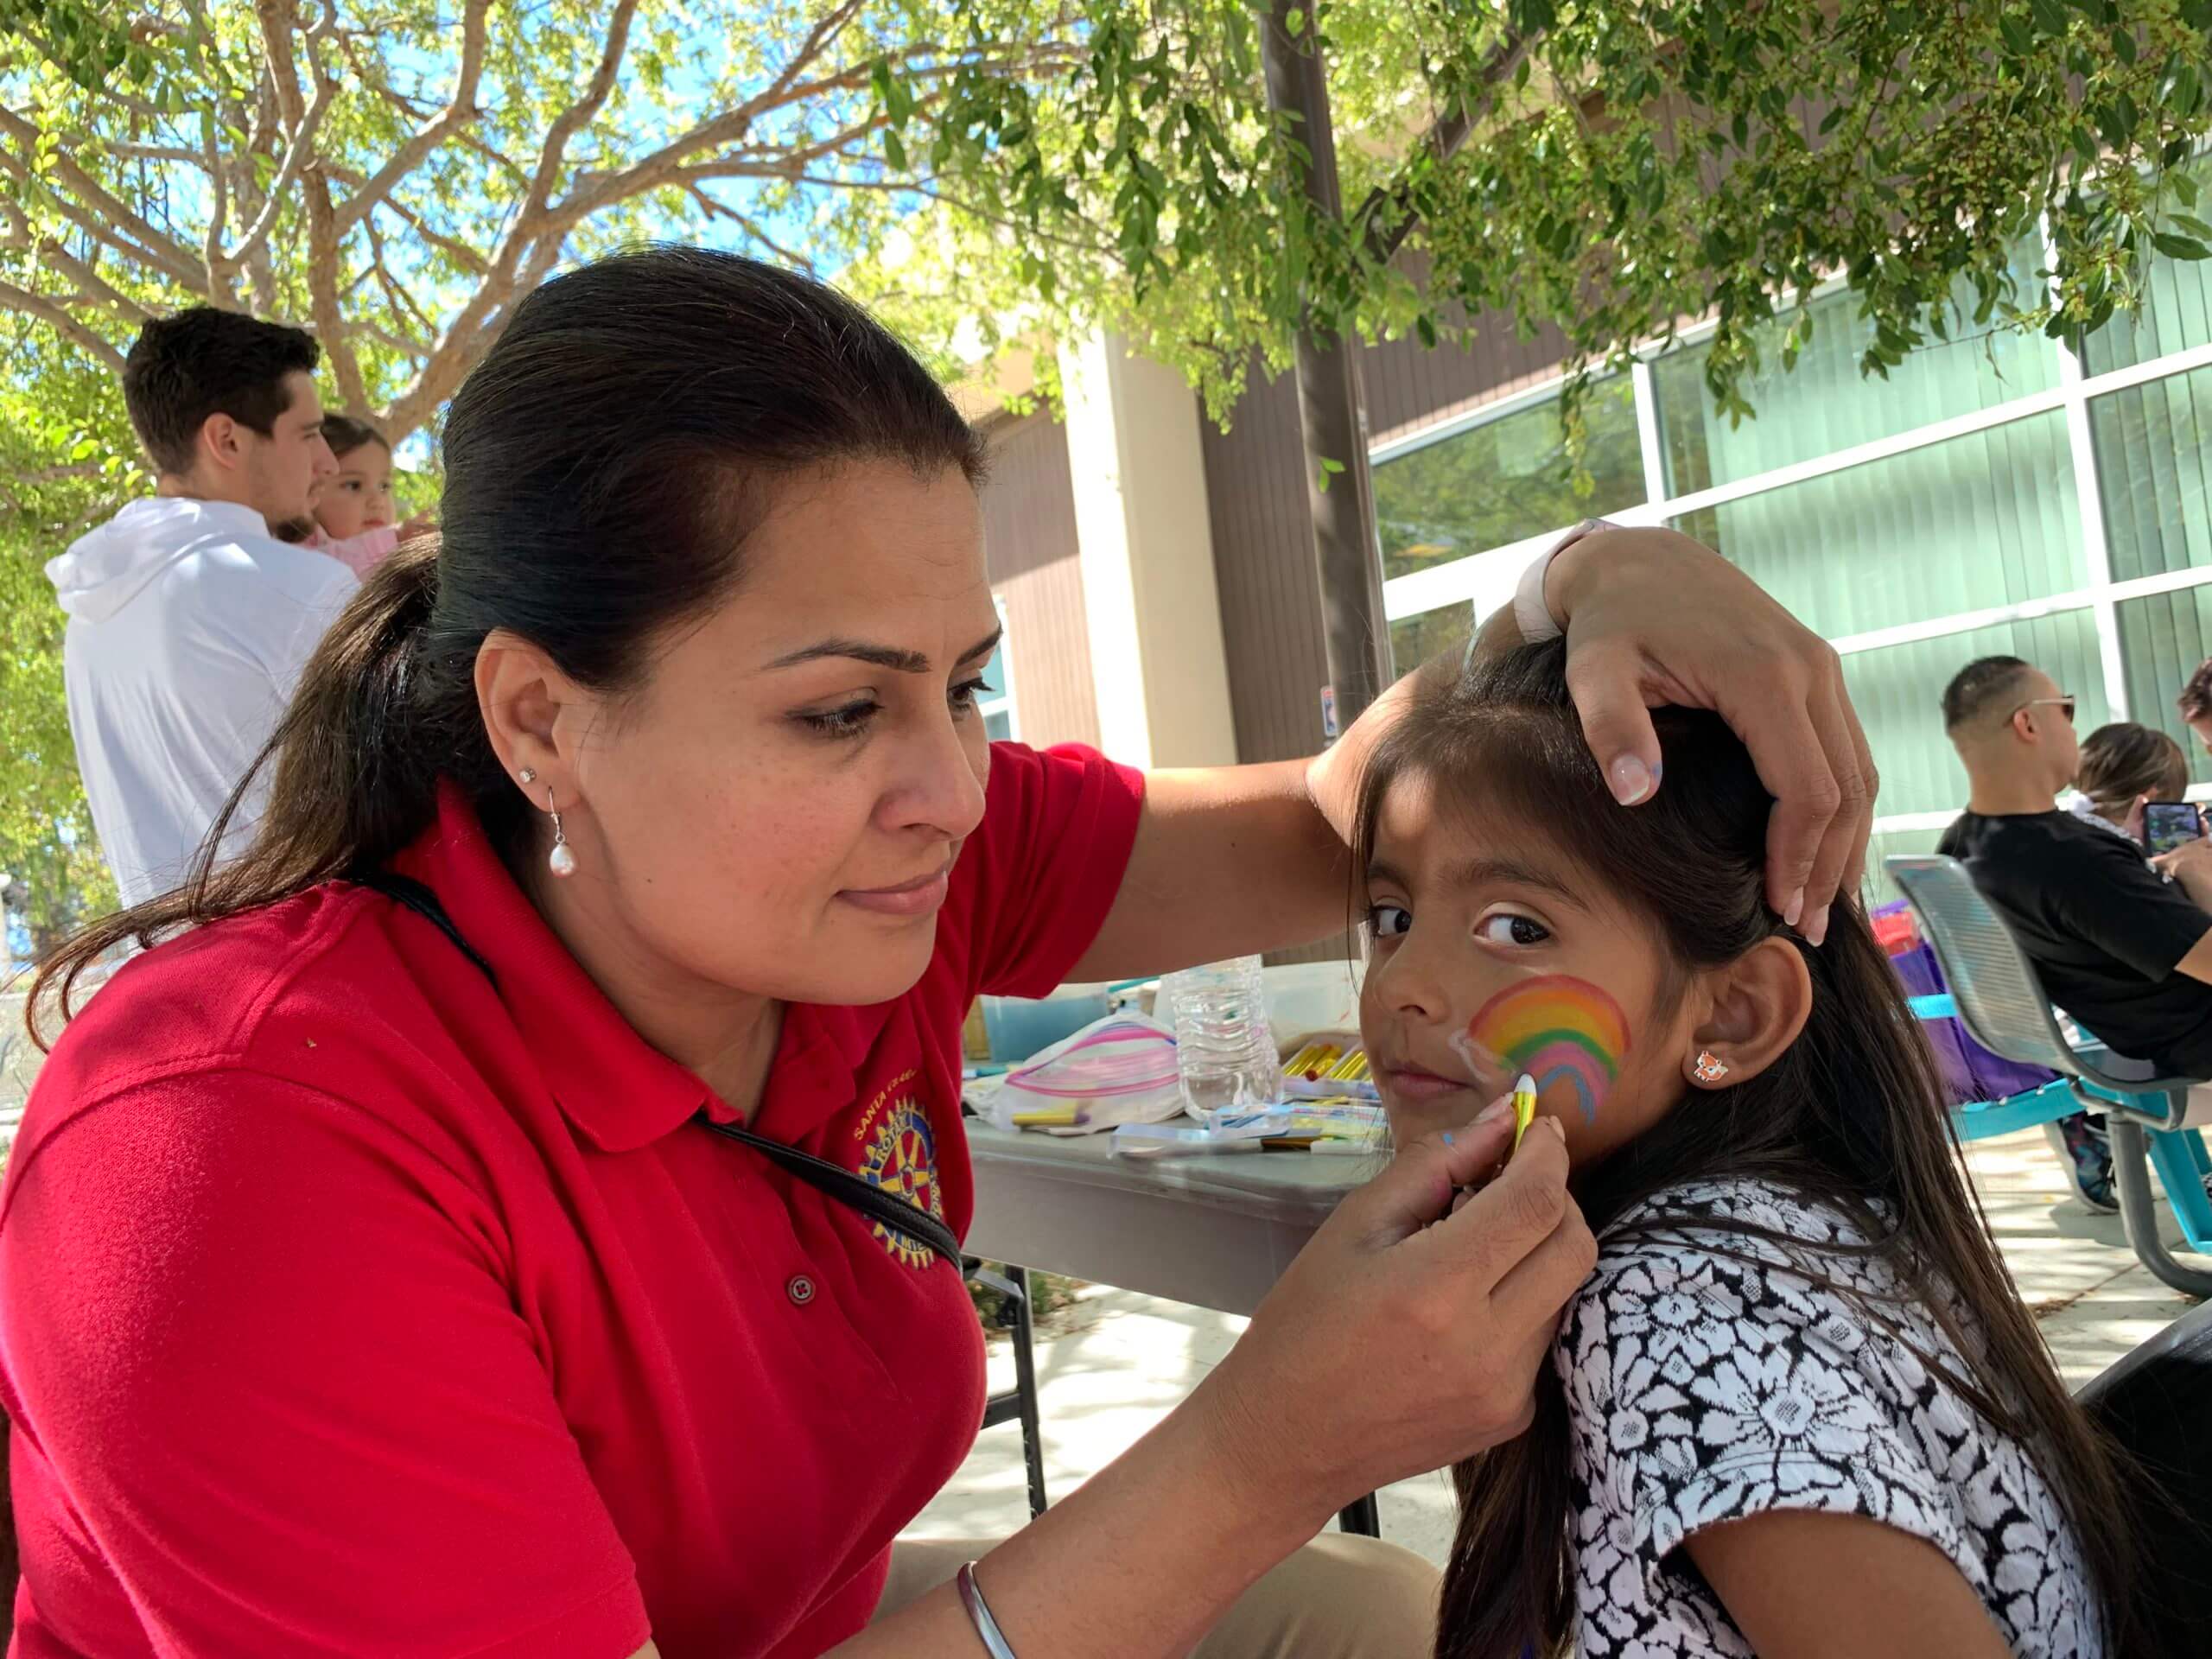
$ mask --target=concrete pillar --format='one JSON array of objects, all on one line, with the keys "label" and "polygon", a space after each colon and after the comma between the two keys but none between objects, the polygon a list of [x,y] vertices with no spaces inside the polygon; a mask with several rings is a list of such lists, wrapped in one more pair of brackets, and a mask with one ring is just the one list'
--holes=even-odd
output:
[{"label": "concrete pillar", "polygon": [[1103,750],[1116,760],[1145,768],[1234,764],[1236,747],[1212,550],[1197,399],[1173,372],[1128,354],[1119,338],[1103,334],[1060,350],[1067,441]]}]

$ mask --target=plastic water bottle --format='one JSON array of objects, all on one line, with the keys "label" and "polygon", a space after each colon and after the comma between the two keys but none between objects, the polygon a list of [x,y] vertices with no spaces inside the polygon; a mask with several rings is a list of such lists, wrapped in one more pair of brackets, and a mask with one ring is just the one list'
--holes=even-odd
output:
[{"label": "plastic water bottle", "polygon": [[1224,1108],[1250,1108],[1281,1099],[1281,1065],[1268,1020],[1261,958],[1252,956],[1188,969],[1164,978],[1160,998],[1168,1009],[1178,1042],[1178,1070],[1187,1110],[1198,1116]]}]

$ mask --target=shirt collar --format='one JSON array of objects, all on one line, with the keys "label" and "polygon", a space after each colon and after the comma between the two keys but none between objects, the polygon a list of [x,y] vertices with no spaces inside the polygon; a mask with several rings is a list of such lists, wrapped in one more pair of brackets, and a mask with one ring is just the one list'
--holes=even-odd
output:
[{"label": "shirt collar", "polygon": [[651,1047],[597,988],[508,873],[461,790],[449,780],[441,782],[437,821],[396,863],[396,868],[434,889],[459,932],[493,969],[499,996],[545,1085],[575,1128],[595,1147],[610,1154],[636,1150],[669,1134],[704,1107],[719,1122],[737,1117],[695,1073]]}]

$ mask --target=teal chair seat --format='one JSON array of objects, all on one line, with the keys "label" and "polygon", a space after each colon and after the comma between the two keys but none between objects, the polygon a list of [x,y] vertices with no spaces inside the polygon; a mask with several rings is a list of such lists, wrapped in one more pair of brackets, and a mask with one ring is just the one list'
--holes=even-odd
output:
[{"label": "teal chair seat", "polygon": [[2202,1079],[2160,1077],[2155,1068],[2094,1042],[2074,1043],[2062,1028],[2031,962],[1960,861],[1936,855],[1897,855],[1886,860],[1886,869],[1910,902],[1952,992],[1910,999],[1912,1012],[1922,1020],[1957,1017],[1980,1045],[2005,1058],[2058,1071],[2059,1079],[2020,1095],[1955,1108],[1952,1119],[1961,1141],[1970,1141],[2043,1124],[2086,1108],[2107,1118],[2120,1211],[2131,1244],[2145,1267],[2162,1281],[2194,1297],[2212,1296],[2212,1268],[2187,1266],[2169,1249],[2159,1230],[2148,1171],[2154,1168],[2190,1250],[2212,1256],[2212,1204],[2203,1183],[2212,1164],[2198,1131],[2185,1126],[2189,1090]]}]

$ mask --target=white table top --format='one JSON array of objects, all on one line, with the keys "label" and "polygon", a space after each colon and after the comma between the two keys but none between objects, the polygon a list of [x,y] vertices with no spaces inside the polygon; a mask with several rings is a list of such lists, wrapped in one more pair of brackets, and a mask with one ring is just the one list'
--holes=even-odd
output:
[{"label": "white table top", "polygon": [[1128,1288],[1234,1313],[1250,1313],[1313,1231],[1344,1197],[1384,1166],[1388,1154],[1352,1159],[1289,1152],[1135,1160],[1113,1156],[1109,1135],[1064,1138],[1000,1128],[971,1118],[966,1124],[976,1194],[976,1212],[965,1244],[970,1255]]}]

